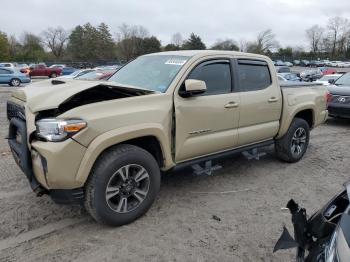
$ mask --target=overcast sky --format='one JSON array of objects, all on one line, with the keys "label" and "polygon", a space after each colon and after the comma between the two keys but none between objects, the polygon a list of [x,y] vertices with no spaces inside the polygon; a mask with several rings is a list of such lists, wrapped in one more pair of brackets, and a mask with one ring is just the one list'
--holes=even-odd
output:
[{"label": "overcast sky", "polygon": [[148,29],[151,34],[156,36],[165,44],[169,43],[173,34],[180,31],[185,39],[192,32],[200,35],[205,43],[210,46],[218,39],[232,38],[238,41],[242,39],[248,41],[254,38],[260,31],[271,28],[276,35],[277,39],[282,46],[301,46],[308,47],[305,35],[305,29],[315,24],[326,26],[328,18],[334,16],[341,16],[350,19],[350,0],[234,0],[138,0],[60,0],[56,1],[38,0],[10,0],[1,3],[0,14],[0,31],[4,31],[9,35],[14,34],[20,37],[25,30],[39,34],[49,26],[53,27],[60,26],[70,30],[77,25],[89,22],[95,25],[101,22],[107,22],[114,36],[120,24],[125,23],[135,25],[142,25]]}]

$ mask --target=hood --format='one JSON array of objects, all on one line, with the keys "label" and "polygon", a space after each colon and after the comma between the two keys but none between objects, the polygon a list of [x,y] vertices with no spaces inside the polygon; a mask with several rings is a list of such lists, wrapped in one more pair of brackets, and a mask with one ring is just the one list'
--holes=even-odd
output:
[{"label": "hood", "polygon": [[335,95],[350,96],[350,86],[340,85],[339,86],[335,85],[331,85],[327,86],[328,89],[331,94]]},{"label": "hood", "polygon": [[131,86],[122,86],[116,83],[104,81],[93,81],[69,79],[58,79],[56,80],[46,80],[31,84],[23,88],[17,90],[12,93],[12,96],[25,102],[32,112],[54,109],[58,108],[60,105],[78,94],[90,89],[97,88],[105,88],[116,89],[121,91],[126,90],[130,93],[135,93],[135,95],[155,93],[156,92]]}]

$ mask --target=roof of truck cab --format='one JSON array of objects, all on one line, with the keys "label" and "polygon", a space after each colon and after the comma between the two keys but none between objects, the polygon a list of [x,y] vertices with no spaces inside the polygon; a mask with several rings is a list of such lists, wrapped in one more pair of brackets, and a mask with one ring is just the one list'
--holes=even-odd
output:
[{"label": "roof of truck cab", "polygon": [[219,55],[226,55],[243,56],[249,58],[261,58],[265,59],[268,57],[261,55],[255,54],[242,52],[234,51],[213,50],[212,50],[182,50],[178,51],[169,51],[154,53],[148,54],[145,56],[154,55],[169,55],[186,56],[191,57],[198,56]]}]

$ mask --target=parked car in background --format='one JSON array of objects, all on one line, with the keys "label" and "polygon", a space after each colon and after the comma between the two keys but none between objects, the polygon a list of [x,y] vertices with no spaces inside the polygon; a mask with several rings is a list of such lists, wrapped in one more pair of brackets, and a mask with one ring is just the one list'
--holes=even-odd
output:
[{"label": "parked car in background", "polygon": [[342,74],[328,74],[330,75],[325,75],[323,76],[319,79],[314,82],[317,83],[325,85],[329,85],[331,81],[336,81],[340,76],[341,78]]},{"label": "parked car in background", "polygon": [[92,72],[96,70],[94,69],[83,69],[81,70],[77,70],[72,73],[68,75],[64,75],[59,77],[59,79],[66,79],[70,78],[70,79],[81,76],[90,72]]},{"label": "parked car in background", "polygon": [[337,73],[337,70],[333,68],[323,67],[319,67],[319,68],[321,71],[323,75],[337,74],[335,73]]},{"label": "parked car in background", "polygon": [[341,61],[332,61],[328,64],[332,67],[339,67],[339,65],[343,62]]},{"label": "parked car in background", "polygon": [[16,87],[21,85],[21,83],[30,83],[31,81],[30,77],[29,76],[25,74],[20,72],[18,69],[14,68],[10,68],[0,67],[0,84],[9,84],[10,86],[14,86]]},{"label": "parked car in background", "polygon": [[289,67],[287,66],[277,66],[275,67],[278,74],[279,73],[290,73],[291,71]]},{"label": "parked car in background", "polygon": [[346,118],[350,118],[350,72],[343,75],[339,78],[332,84],[327,87],[329,91],[332,96],[332,98],[328,106],[329,115],[335,117]]},{"label": "parked car in background", "polygon": [[301,62],[300,60],[294,60],[293,63],[295,66],[299,66]]},{"label": "parked car in background", "polygon": [[8,63],[2,62],[4,63],[0,63],[0,67],[11,68],[16,68],[17,66],[17,64],[15,63]]},{"label": "parked car in background", "polygon": [[108,65],[106,66],[102,66],[96,67],[93,69],[100,70],[116,70],[121,68],[121,66],[119,65]]},{"label": "parked car in background", "polygon": [[306,70],[300,73],[300,76],[303,81],[305,81],[309,82],[314,81],[322,77],[323,75],[320,69],[309,69],[311,70]]},{"label": "parked car in background", "polygon": [[312,60],[311,62],[310,60],[309,66],[312,67],[323,67],[325,65],[323,61],[321,60]]},{"label": "parked car in background", "polygon": [[42,65],[40,64],[33,67],[30,67],[30,72],[29,74],[31,77],[36,76],[46,76],[50,78],[56,78],[56,77],[61,75],[63,69],[55,67],[53,68],[49,68],[44,65]]},{"label": "parked car in background", "polygon": [[301,81],[301,78],[295,73],[278,73],[278,77],[280,81]]},{"label": "parked car in background", "polygon": [[310,62],[307,60],[301,60],[300,65],[303,66],[309,66]]},{"label": "parked car in background", "polygon": [[281,60],[277,60],[274,62],[275,66],[285,66],[286,65],[285,62],[284,62]]},{"label": "parked car in background", "polygon": [[293,63],[286,61],[288,62],[284,62],[285,64],[285,66],[292,67],[293,67]]},{"label": "parked car in background", "polygon": [[338,67],[343,68],[349,68],[350,66],[350,62],[340,62],[342,63],[338,63]]},{"label": "parked car in background", "polygon": [[63,66],[61,75],[69,75],[76,71],[77,71],[77,69],[72,67],[64,67]]},{"label": "parked car in background", "polygon": [[51,68],[63,68],[67,66],[63,64],[54,64],[48,67]]},{"label": "parked car in background", "polygon": [[103,80],[109,77],[117,71],[115,70],[96,70],[92,71],[83,75],[75,77],[74,79],[83,80]]}]

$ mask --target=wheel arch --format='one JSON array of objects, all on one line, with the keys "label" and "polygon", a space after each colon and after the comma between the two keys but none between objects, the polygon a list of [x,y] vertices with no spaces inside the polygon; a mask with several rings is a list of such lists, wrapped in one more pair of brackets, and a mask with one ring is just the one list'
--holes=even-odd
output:
[{"label": "wheel arch", "polygon": [[313,109],[305,109],[300,111],[294,115],[293,119],[296,118],[300,118],[304,120],[308,123],[310,129],[313,128],[315,121],[315,116]]},{"label": "wheel arch", "polygon": [[289,112],[284,112],[282,115],[282,119],[280,123],[280,129],[276,137],[276,139],[278,139],[284,136],[287,132],[293,120],[297,117],[305,120],[308,124],[311,130],[314,126],[316,121],[315,120],[315,110],[314,105],[305,105],[303,106],[294,110],[295,111]]},{"label": "wheel arch", "polygon": [[137,146],[149,152],[156,160],[161,169],[170,169],[174,164],[171,155],[170,144],[167,140],[165,134],[160,130],[154,129],[142,130],[134,129],[139,131],[120,134],[115,130],[102,135],[98,137],[91,142],[80,164],[80,166],[76,176],[77,181],[84,185],[88,177],[93,166],[101,155],[109,149],[120,144],[129,144]]}]

